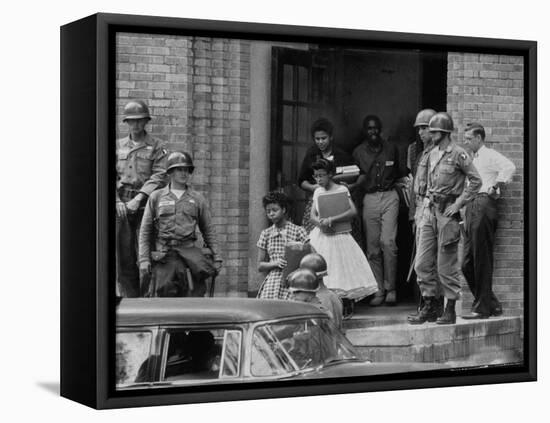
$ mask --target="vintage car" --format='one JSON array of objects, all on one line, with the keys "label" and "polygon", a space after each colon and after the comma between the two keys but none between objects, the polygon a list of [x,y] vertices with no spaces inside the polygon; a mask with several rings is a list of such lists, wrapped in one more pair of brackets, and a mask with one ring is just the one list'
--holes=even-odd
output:
[{"label": "vintage car", "polygon": [[230,383],[287,379],[337,377],[388,373],[404,371],[400,365],[371,363],[360,356],[349,341],[316,306],[292,301],[226,298],[143,298],[139,299],[123,299],[117,307],[116,320],[116,386],[118,390],[183,386],[194,384]]}]

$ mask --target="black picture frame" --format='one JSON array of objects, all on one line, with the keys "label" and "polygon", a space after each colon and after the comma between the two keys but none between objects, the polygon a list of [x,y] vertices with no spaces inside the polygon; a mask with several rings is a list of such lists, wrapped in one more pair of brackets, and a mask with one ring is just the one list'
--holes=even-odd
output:
[{"label": "black picture frame", "polygon": [[[97,409],[327,394],[531,381],[537,379],[536,308],[537,290],[536,256],[537,204],[536,200],[537,100],[537,43],[529,41],[429,35],[231,22],[110,14],[96,14],[61,27],[61,373],[61,395]],[[115,87],[113,38],[117,32],[139,32],[285,41],[345,42],[351,44],[367,43],[374,48],[415,48],[467,52],[486,52],[515,55],[524,57],[524,157],[525,163],[524,194],[524,360],[522,365],[465,369],[454,369],[324,381],[255,383],[222,387],[198,387],[182,390],[115,392],[109,381],[109,375],[113,365],[113,332],[110,328],[114,319],[115,295],[108,282],[114,271],[114,233],[112,223],[113,211],[109,199],[113,198],[114,160],[109,142],[115,138]]]}]

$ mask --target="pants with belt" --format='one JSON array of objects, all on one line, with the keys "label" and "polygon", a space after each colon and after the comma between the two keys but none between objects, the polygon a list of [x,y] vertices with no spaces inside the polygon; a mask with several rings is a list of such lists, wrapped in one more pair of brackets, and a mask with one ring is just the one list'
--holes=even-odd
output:
[{"label": "pants with belt", "polygon": [[377,282],[379,290],[384,291],[395,290],[396,284],[397,258],[397,246],[396,241],[398,216],[399,212],[399,196],[395,190],[381,192],[367,193],[363,199],[363,219],[366,244],[367,258]]},{"label": "pants with belt", "polygon": [[492,314],[495,310],[500,309],[501,305],[492,290],[493,262],[493,253],[497,220],[497,209],[496,200],[486,195],[478,195],[466,206],[465,223],[464,256],[462,267],[463,273],[474,298],[471,311],[486,315]]},{"label": "pants with belt", "polygon": [[[414,219],[416,227],[415,235],[416,249],[415,264],[419,256],[418,250],[420,234],[422,226],[424,222],[423,218],[423,214],[425,210],[424,197],[418,196],[416,198],[416,205]],[[427,277],[428,283],[431,287],[435,284],[436,288],[435,293],[435,297],[441,297],[443,294],[443,289],[439,280],[437,272],[437,255],[433,255],[431,263],[426,263],[426,267],[427,273],[423,276]],[[421,287],[422,282],[421,278],[417,273],[416,281],[419,287]]]},{"label": "pants with belt", "polygon": [[[140,285],[138,261],[138,248],[139,230],[143,214],[143,209],[141,208],[134,213],[128,213],[126,219],[116,217],[116,259],[117,281],[119,293],[123,297],[140,297]],[[121,189],[119,193],[121,201],[127,202],[134,198],[128,190]]]},{"label": "pants with belt", "polygon": [[461,285],[460,280],[460,270],[458,262],[458,245],[460,238],[460,228],[458,219],[454,217],[447,217],[442,214],[437,206],[433,205],[425,206],[419,232],[415,270],[419,279],[419,286],[423,297],[435,297],[438,293],[437,278],[433,278],[434,272],[437,272],[443,293],[446,298],[455,300],[460,298]]},{"label": "pants with belt", "polygon": [[152,267],[152,276],[150,281],[147,281],[142,288],[145,297],[204,297],[206,292],[206,279],[213,276],[217,273],[215,268],[211,259],[203,254],[201,249],[193,246],[186,246],[172,249],[167,252],[165,256],[153,262]]}]

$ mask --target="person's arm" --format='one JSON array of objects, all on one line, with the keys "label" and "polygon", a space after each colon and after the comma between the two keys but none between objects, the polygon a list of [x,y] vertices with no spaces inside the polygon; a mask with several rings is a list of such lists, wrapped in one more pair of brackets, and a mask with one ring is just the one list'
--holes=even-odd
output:
[{"label": "person's arm", "polygon": [[138,248],[139,264],[140,270],[150,272],[151,268],[151,253],[150,248],[154,229],[154,225],[155,207],[153,198],[149,198],[146,204],[139,232],[139,237]]},{"label": "person's arm", "polygon": [[493,162],[495,168],[498,172],[495,185],[493,188],[494,189],[494,193],[498,194],[502,188],[512,180],[512,177],[516,170],[516,167],[513,162],[497,151],[493,149],[494,153]]},{"label": "person's arm", "polygon": [[143,185],[138,195],[146,196],[150,196],[152,192],[159,188],[164,187],[167,183],[168,178],[166,172],[166,161],[168,152],[160,143],[156,146],[156,150],[153,157],[152,169],[152,173],[150,177]]},{"label": "person's arm", "polygon": [[283,269],[286,265],[286,261],[283,259],[271,261],[268,253],[265,249],[259,247],[258,261],[258,265],[257,267],[259,272],[267,273],[273,270],[278,268]]},{"label": "person's arm", "polygon": [[197,200],[199,210],[198,221],[199,228],[207,247],[211,250],[213,259],[216,264],[216,268],[219,270],[223,261],[219,253],[217,236],[214,225],[213,225],[209,208],[203,196],[194,198]]},{"label": "person's arm", "polygon": [[310,182],[312,178],[313,174],[311,167],[313,163],[311,149],[309,149],[306,154],[302,162],[298,179],[298,184],[302,190],[313,193],[318,186],[317,184]]},{"label": "person's arm", "polygon": [[472,161],[472,158],[464,152],[459,154],[458,163],[459,167],[465,175],[468,183],[464,183],[464,189],[461,195],[445,210],[444,215],[447,216],[451,216],[459,212],[462,207],[467,203],[472,200],[479,191],[482,185],[482,181],[480,176]]}]

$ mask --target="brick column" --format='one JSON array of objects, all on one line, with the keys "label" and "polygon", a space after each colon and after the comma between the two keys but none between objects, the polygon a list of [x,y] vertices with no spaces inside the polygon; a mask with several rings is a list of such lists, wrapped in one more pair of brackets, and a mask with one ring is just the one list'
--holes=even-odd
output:
[{"label": "brick column", "polygon": [[[523,313],[524,219],[523,196],[524,172],[524,129],[524,66],[522,57],[499,55],[448,53],[448,74],[447,95],[448,111],[452,116],[458,131],[458,142],[462,142],[466,124],[475,121],[480,123],[486,128],[486,145],[497,150],[513,161],[517,169],[512,181],[506,188],[502,197],[499,201],[499,217],[495,253],[495,269],[493,283],[495,293],[502,302],[506,314],[518,315]],[[464,309],[468,310],[473,299],[466,284],[463,289],[464,295]]]}]

